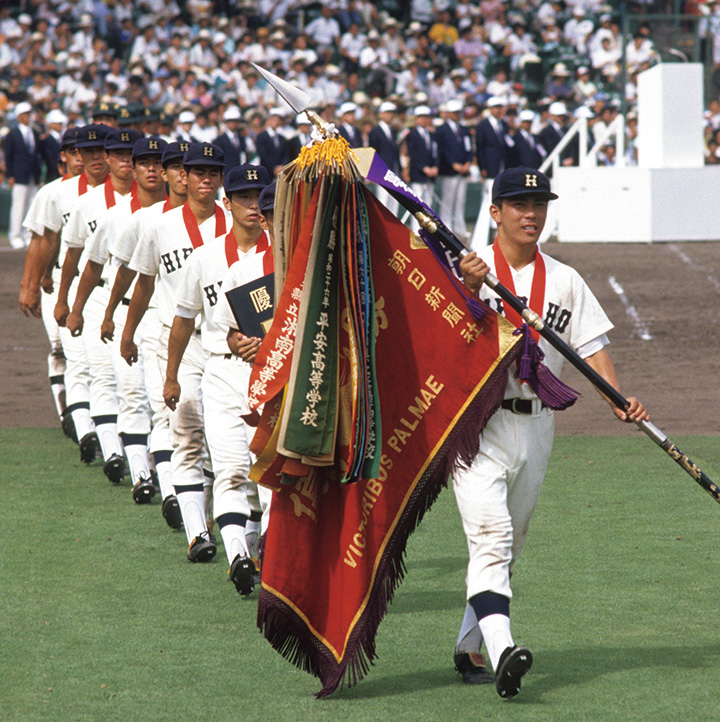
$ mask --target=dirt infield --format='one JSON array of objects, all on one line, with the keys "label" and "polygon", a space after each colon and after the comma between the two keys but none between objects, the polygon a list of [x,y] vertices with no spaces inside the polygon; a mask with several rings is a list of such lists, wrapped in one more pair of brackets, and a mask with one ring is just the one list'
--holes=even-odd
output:
[{"label": "dirt infield", "polygon": [[[546,244],[546,253],[576,268],[587,281],[614,323],[610,348],[625,394],[639,396],[652,412],[653,421],[669,435],[718,434],[720,430],[716,410],[720,405],[720,384],[715,383],[720,371],[717,337],[719,320],[712,309],[720,291],[720,246],[713,243],[678,243],[668,244]],[[0,246],[0,320],[4,331],[0,348],[0,427],[50,427],[58,424],[48,385],[46,358],[48,343],[40,320],[23,316],[16,301],[25,253]],[[629,432],[608,413],[593,388],[568,364],[562,378],[584,394],[574,408],[557,415],[557,430],[562,435],[615,435]],[[635,308],[634,318],[626,312],[627,305]]]}]

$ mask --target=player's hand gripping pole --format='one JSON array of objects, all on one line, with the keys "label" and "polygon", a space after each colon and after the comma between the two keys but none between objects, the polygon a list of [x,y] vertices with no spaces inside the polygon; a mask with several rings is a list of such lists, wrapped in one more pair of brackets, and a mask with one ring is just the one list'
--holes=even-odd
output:
[{"label": "player's hand gripping pole", "polygon": [[[389,171],[372,149],[354,149],[361,176],[383,186],[407,210],[411,212],[423,229],[432,234],[453,255],[460,258],[468,252],[464,245],[441,220],[434,211],[426,206],[402,181]],[[519,314],[527,324],[536,330],[607,398],[620,409],[627,410],[629,404],[626,398],[593,369],[566,343],[547,327],[539,316],[530,309],[492,274],[488,273],[483,281]],[[661,430],[648,421],[636,421],[637,425],[661,448],[673,459],[705,490],[720,504],[720,490]],[[316,114],[308,109],[311,103],[311,96],[293,85],[253,63],[254,66],[296,113],[305,112],[312,123],[326,136],[337,133],[335,127],[326,123]],[[370,177],[371,168],[376,165],[380,166],[381,172],[376,172]]]}]

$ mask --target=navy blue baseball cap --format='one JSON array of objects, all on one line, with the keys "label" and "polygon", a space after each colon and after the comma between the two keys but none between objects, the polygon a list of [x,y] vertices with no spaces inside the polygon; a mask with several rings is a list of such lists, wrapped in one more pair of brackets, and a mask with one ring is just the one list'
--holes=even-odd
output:
[{"label": "navy blue baseball cap", "polygon": [[190,143],[187,151],[184,156],[183,163],[184,166],[213,166],[225,168],[224,156],[224,152],[220,146],[211,143],[194,142]]},{"label": "navy blue baseball cap", "polygon": [[91,124],[82,126],[77,129],[77,139],[74,147],[78,148],[103,147],[105,139],[111,128],[103,124]]},{"label": "navy blue baseball cap", "polygon": [[103,117],[118,118],[118,109],[115,103],[111,103],[102,101],[95,105],[92,110],[91,114],[93,118]]},{"label": "navy blue baseball cap", "polygon": [[263,189],[271,183],[271,179],[267,170],[262,166],[247,164],[243,164],[232,168],[226,175],[223,184],[226,196],[233,192],[249,189]]},{"label": "navy blue baseball cap", "polygon": [[514,167],[504,171],[495,178],[492,189],[492,203],[500,199],[531,195],[541,197],[545,200],[553,200],[559,197],[551,191],[549,178],[539,170],[527,167]]},{"label": "navy blue baseball cap", "polygon": [[62,136],[60,145],[62,150],[75,147],[77,140],[77,133],[78,129],[76,127],[72,127],[65,130]]},{"label": "navy blue baseball cap", "polygon": [[[162,156],[164,150],[167,144],[165,140],[157,136],[149,136],[138,139],[133,146],[132,155],[133,159],[143,156],[154,155]],[[130,131],[122,131],[126,132]]]},{"label": "navy blue baseball cap", "polygon": [[136,142],[142,138],[142,134],[136,130],[129,128],[111,129],[106,136],[104,144],[105,151],[128,149],[132,151]]},{"label": "navy blue baseball cap", "polygon": [[172,162],[178,160],[182,162],[187,151],[188,151],[190,143],[186,141],[175,141],[166,144],[162,154],[162,162],[163,166],[166,166]]},{"label": "navy blue baseball cap", "polygon": [[261,213],[263,213],[274,210],[274,205],[277,181],[273,181],[272,183],[264,187],[260,194],[258,202]]}]

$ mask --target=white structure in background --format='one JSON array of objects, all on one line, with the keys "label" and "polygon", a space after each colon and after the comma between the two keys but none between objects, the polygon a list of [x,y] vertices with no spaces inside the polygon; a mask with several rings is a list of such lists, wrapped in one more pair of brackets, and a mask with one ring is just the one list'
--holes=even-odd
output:
[{"label": "white structure in background", "polygon": [[[611,167],[595,167],[595,152],[603,140],[580,161],[580,167],[553,166],[553,187],[560,199],[549,205],[556,211],[548,221],[548,232],[563,242],[627,242],[720,240],[720,167],[704,166],[702,113],[703,109],[703,69],[701,64],[658,64],[638,77],[638,166],[624,167],[624,148],[618,147],[616,157],[619,165]],[[618,127],[617,138],[624,139],[624,134]]]},{"label": "white structure in background", "polygon": [[[657,64],[638,77],[638,166],[625,166],[625,120],[619,114],[589,151],[587,121],[583,118],[577,120],[541,166],[541,171],[551,173],[553,189],[559,194],[559,199],[549,204],[548,218],[541,242],[555,236],[561,242],[628,242],[720,240],[720,166],[704,166],[703,125],[703,69],[701,64]],[[490,183],[485,183],[481,207],[470,246],[477,251],[491,238]],[[614,142],[616,164],[610,167],[597,167],[597,154],[609,138]],[[562,167],[560,157],[562,152],[575,138],[580,150],[578,167]]]}]

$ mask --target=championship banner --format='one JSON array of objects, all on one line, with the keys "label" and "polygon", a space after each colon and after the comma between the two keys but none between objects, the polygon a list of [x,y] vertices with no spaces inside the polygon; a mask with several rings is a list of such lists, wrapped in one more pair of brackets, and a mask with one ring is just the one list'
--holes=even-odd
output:
[{"label": "championship banner", "polygon": [[[272,645],[292,663],[320,678],[323,685],[318,697],[328,696],[341,685],[359,682],[375,658],[375,634],[404,572],[403,557],[407,539],[437,496],[456,464],[471,461],[478,449],[480,431],[503,399],[509,367],[522,351],[522,338],[510,324],[489,309],[479,321],[470,312],[464,290],[455,285],[427,245],[385,209],[361,183],[356,183],[356,198],[346,189],[342,208],[356,202],[364,221],[355,225],[367,238],[347,238],[347,247],[356,242],[369,266],[371,286],[351,289],[347,278],[340,279],[335,331],[340,349],[333,371],[338,380],[335,424],[339,429],[335,456],[343,462],[352,456],[352,447],[367,444],[374,427],[379,435],[370,449],[379,470],[375,478],[344,484],[336,466],[310,466],[307,474],[293,483],[276,485],[264,545],[258,625]],[[361,409],[379,408],[380,419],[373,420],[371,413],[344,420],[344,399],[353,397]],[[362,378],[367,372],[348,361],[356,350],[361,358],[371,358],[375,378]],[[349,320],[364,308],[373,314],[368,330]],[[328,213],[334,228],[347,227],[340,212]]]}]

